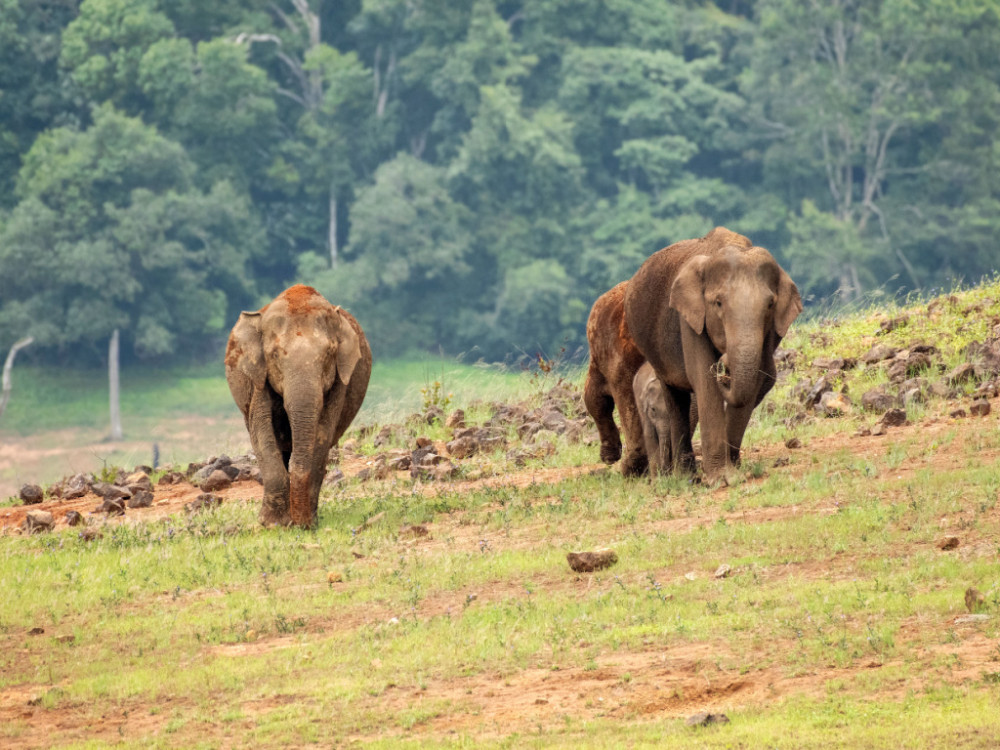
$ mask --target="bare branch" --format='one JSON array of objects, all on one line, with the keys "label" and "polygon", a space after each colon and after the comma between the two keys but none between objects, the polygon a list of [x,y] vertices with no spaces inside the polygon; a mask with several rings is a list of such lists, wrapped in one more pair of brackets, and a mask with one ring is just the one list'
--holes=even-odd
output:
[{"label": "bare branch", "polygon": [[16,342],[10,349],[3,368],[2,377],[2,394],[0,394],[0,417],[2,417],[8,403],[12,386],[11,373],[15,357],[18,351],[34,342],[33,336],[27,336]]}]

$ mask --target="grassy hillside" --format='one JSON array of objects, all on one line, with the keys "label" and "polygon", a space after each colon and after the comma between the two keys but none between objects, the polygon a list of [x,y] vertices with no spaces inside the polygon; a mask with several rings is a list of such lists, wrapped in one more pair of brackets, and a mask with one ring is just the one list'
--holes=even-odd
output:
[{"label": "grassy hillside", "polygon": [[[174,747],[351,745],[377,747],[995,747],[1000,740],[1000,409],[989,352],[1000,324],[1000,284],[993,283],[928,302],[798,323],[785,343],[780,383],[756,413],[744,446],[744,465],[721,487],[681,479],[627,480],[598,464],[592,430],[522,439],[531,410],[556,401],[573,418],[578,392],[545,401],[559,378],[444,370],[442,393],[480,426],[494,411],[481,400],[523,404],[502,422],[506,446],[455,461],[455,474],[441,482],[371,471],[388,451],[410,449],[418,435],[444,442],[453,430],[403,417],[422,404],[439,371],[372,384],[400,404],[376,418],[390,442],[376,446],[378,431],[353,432],[340,460],[346,479],[325,492],[318,531],[262,530],[256,522],[259,486],[236,484],[221,507],[199,514],[174,513],[181,501],[164,491],[162,507],[122,522],[93,518],[100,537],[87,541],[74,529],[0,539],[0,739],[5,746]],[[565,552],[607,546],[617,551],[618,564],[599,573],[573,573]],[[862,396],[878,388],[904,405],[907,422],[876,435],[883,409],[865,410]],[[730,722],[694,728],[685,719],[700,712],[724,713]],[[883,343],[894,355],[866,365],[862,359]],[[835,398],[810,398],[825,377]]]}]

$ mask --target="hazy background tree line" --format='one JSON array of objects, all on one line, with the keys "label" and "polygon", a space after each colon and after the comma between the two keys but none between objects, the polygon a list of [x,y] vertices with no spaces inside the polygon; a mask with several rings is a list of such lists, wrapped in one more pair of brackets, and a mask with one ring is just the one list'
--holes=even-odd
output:
[{"label": "hazy background tree line", "polygon": [[248,0],[0,0],[0,347],[32,334],[34,358],[100,363],[117,328],[125,358],[162,360],[214,356],[240,309],[254,308],[294,281],[307,282],[358,316],[379,356],[426,351],[499,359],[513,352],[553,354],[583,346],[586,315],[593,300],[661,247],[725,223],[772,250],[809,296],[853,298],[876,290],[925,289],[980,277],[1000,266],[1000,140],[1000,1],[975,0]]}]

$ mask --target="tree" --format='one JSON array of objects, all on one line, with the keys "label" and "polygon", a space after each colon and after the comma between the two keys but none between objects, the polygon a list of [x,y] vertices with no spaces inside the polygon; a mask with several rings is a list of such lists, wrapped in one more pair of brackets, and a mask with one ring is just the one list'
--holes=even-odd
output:
[{"label": "tree", "polygon": [[193,166],[181,147],[139,122],[105,105],[93,111],[93,125],[84,131],[61,127],[43,134],[28,153],[18,178],[19,202],[0,232],[0,264],[6,269],[0,284],[0,325],[27,331],[42,344],[86,359],[98,342],[111,339],[118,330],[136,357],[156,357],[190,350],[210,338],[220,339],[239,308],[252,299],[252,288],[244,272],[249,257],[260,249],[260,235],[245,200],[223,181],[204,193],[192,185]]}]

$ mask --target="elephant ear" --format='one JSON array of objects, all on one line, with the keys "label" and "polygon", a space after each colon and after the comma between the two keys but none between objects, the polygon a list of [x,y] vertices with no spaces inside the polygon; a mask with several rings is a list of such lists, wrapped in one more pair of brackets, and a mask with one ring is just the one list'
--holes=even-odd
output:
[{"label": "elephant ear", "polygon": [[803,310],[803,306],[799,292],[795,284],[787,273],[781,269],[780,273],[774,317],[774,326],[778,335],[783,338],[786,334],[791,324]]},{"label": "elephant ear", "polygon": [[356,366],[361,358],[360,339],[352,324],[351,317],[339,307],[335,307],[336,325],[335,337],[337,344],[337,350],[336,361],[338,377],[347,386]]},{"label": "elephant ear", "polygon": [[227,374],[238,374],[250,381],[254,387],[263,387],[267,375],[263,350],[261,328],[262,315],[260,311],[250,312],[244,311],[232,330],[227,347],[225,362]]},{"label": "elephant ear", "polygon": [[706,310],[704,296],[704,269],[709,257],[703,255],[696,255],[683,264],[671,287],[669,301],[669,306],[677,310],[688,324],[698,335],[704,331]]}]

